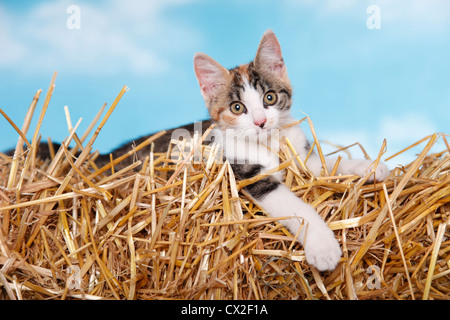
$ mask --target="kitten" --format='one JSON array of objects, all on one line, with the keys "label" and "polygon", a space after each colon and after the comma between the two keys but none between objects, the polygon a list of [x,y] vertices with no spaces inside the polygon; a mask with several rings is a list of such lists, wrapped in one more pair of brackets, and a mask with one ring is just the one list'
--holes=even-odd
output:
[{"label": "kitten", "polygon": [[[202,53],[197,53],[194,58],[194,68],[203,98],[212,120],[217,124],[215,138],[223,147],[225,158],[231,162],[234,173],[238,179],[247,179],[279,165],[279,159],[276,153],[281,136],[288,137],[303,161],[306,159],[310,146],[300,126],[282,127],[295,121],[290,114],[292,99],[292,88],[282,56],[280,45],[274,33],[269,29],[264,34],[257,50],[256,57],[252,62],[230,69],[226,69],[210,57]],[[321,271],[334,270],[341,258],[341,249],[332,232],[314,209],[299,198],[282,183],[282,171],[244,187],[257,204],[273,217],[292,216],[292,219],[280,220],[294,235],[301,229],[298,239],[304,246],[307,262]],[[342,159],[337,170],[337,174],[354,174],[364,176],[371,170],[372,160],[346,160]],[[305,164],[316,177],[321,172],[321,162],[317,154],[313,153]],[[370,180],[384,180],[390,172],[385,164],[380,163]],[[327,158],[326,163],[329,173],[334,166],[336,158]]]},{"label": "kitten", "polygon": [[[281,138],[287,136],[304,163],[309,151],[310,146],[300,126],[282,127],[295,121],[290,114],[292,99],[292,90],[278,40],[271,30],[264,33],[258,48],[255,59],[250,63],[231,69],[226,69],[210,57],[202,53],[197,53],[194,57],[194,70],[200,86],[200,90],[211,118],[202,122],[168,130],[165,135],[155,141],[155,152],[165,152],[168,148],[171,138],[176,138],[180,130],[189,133],[192,138],[194,131],[205,131],[212,123],[216,123],[217,127],[208,139],[221,144],[226,158],[232,165],[233,171],[238,179],[247,179],[279,165],[278,151]],[[337,265],[341,256],[341,249],[332,232],[314,209],[299,198],[282,183],[283,175],[281,171],[245,187],[257,204],[274,217],[292,216],[292,219],[280,220],[294,235],[300,230],[298,239],[304,247],[307,261],[320,271],[333,270]],[[372,160],[346,160],[342,159],[339,164],[337,174],[353,174],[364,176],[371,170]],[[320,175],[322,164],[317,154],[312,153],[305,164],[315,177]],[[111,152],[115,159],[120,156],[148,138],[148,135],[133,142],[129,142]],[[379,163],[374,176],[370,177],[369,181],[385,179],[390,172],[384,163]],[[47,143],[40,143],[38,155],[42,158],[51,158]],[[96,161],[97,165],[103,165],[109,162],[109,154],[99,155]],[[149,153],[151,147],[146,147],[135,154],[137,158],[144,159]],[[326,158],[328,172],[332,171],[337,158]],[[129,157],[118,166],[121,167],[130,164],[134,157]],[[54,143],[54,150],[58,149],[61,145]],[[7,154],[13,155],[15,150],[10,150]]]}]

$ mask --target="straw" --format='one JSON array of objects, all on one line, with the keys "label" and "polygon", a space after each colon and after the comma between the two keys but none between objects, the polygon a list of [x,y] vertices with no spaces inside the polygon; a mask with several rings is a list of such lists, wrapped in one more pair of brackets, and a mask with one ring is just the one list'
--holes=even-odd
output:
[{"label": "straw", "polygon": [[[328,299],[332,300],[369,299],[450,299],[450,237],[448,225],[450,217],[450,150],[446,134],[433,134],[395,153],[390,159],[418,147],[416,160],[396,167],[382,183],[367,183],[372,172],[363,177],[336,175],[336,167],[314,178],[288,139],[280,141],[280,166],[247,180],[237,181],[228,160],[223,163],[219,147],[202,142],[211,129],[194,142],[173,140],[165,153],[155,153],[153,147],[166,131],[152,135],[132,151],[111,159],[110,163],[98,168],[95,162],[98,153],[93,151],[94,142],[126,91],[125,86],[102,118],[103,106],[82,135],[77,132],[80,121],[73,125],[68,107],[60,110],[66,114],[66,122],[51,125],[68,127],[69,133],[59,150],[54,150],[50,159],[41,159],[37,150],[43,118],[54,89],[53,77],[31,139],[26,144],[26,136],[40,92],[35,95],[21,129],[10,122],[18,137],[14,158],[0,154],[0,299],[84,299],[88,300],[107,299],[241,299]],[[286,173],[284,183],[301,199],[313,206],[333,231],[343,250],[343,256],[335,271],[319,272],[307,263],[303,247],[281,223],[286,217],[273,218],[256,205],[243,187],[281,170]],[[334,141],[341,162],[352,155],[353,147],[361,149],[366,157],[374,159],[374,168],[383,158],[389,138],[381,145],[379,154],[369,156],[358,142],[344,148]],[[289,125],[299,125],[306,119],[314,137],[313,150],[325,164],[318,137],[311,119],[305,118]],[[151,152],[142,159],[114,168],[118,164],[150,144]],[[173,158],[171,151],[192,149]],[[431,153],[432,147],[439,144],[444,148],[439,152]],[[76,143],[74,149],[68,146],[73,139]],[[99,119],[96,131],[91,134]]]}]

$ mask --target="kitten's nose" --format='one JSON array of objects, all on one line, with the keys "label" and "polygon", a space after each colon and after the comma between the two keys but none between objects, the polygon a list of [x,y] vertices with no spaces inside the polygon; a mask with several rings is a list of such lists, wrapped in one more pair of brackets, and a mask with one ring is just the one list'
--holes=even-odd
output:
[{"label": "kitten's nose", "polygon": [[259,128],[263,128],[266,122],[266,118],[261,118],[263,119],[255,120],[254,123],[255,125],[261,127]]}]

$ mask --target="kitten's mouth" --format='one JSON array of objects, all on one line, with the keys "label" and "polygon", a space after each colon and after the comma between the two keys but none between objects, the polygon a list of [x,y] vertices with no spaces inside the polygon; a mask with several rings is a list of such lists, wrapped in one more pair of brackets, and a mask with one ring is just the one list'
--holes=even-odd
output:
[{"label": "kitten's mouth", "polygon": [[254,128],[254,129],[257,133],[266,132],[276,129],[277,129],[276,127],[267,123],[263,124],[265,125],[259,126],[255,125]]},{"label": "kitten's mouth", "polygon": [[271,136],[273,132],[273,130],[277,130],[275,129],[274,129],[266,127],[262,128],[258,127],[255,127],[255,135],[258,137],[267,137],[267,138]]},{"label": "kitten's mouth", "polygon": [[265,127],[264,128],[258,127],[256,127],[255,130],[257,134],[265,133],[270,131],[270,129]]}]

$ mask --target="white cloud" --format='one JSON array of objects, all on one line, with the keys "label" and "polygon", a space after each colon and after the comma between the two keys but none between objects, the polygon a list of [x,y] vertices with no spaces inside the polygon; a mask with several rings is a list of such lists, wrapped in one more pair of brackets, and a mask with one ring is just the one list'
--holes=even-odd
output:
[{"label": "white cloud", "polygon": [[0,7],[0,65],[7,65],[11,63],[16,61],[25,55],[26,50],[25,46],[15,40],[11,35],[11,21],[8,17],[7,13]]},{"label": "white cloud", "polygon": [[[387,141],[387,152],[383,155],[382,160],[406,148],[437,131],[432,123],[426,116],[411,112],[406,114],[396,115],[391,115],[383,117],[376,123],[374,129],[368,128],[357,128],[350,130],[334,127],[335,131],[321,131],[321,139],[343,146],[348,146],[358,141],[373,159],[378,155],[384,139]],[[405,165],[411,163],[422,150],[426,142],[425,142],[397,156],[387,163],[392,168],[399,164]],[[350,149],[353,158],[361,157],[362,155],[356,146]],[[324,143],[323,149],[325,153],[336,150],[335,148]],[[444,146],[439,142],[433,150],[438,151],[442,151]]]},{"label": "white cloud", "polygon": [[384,137],[389,137],[390,143],[399,144],[409,143],[411,144],[435,132],[435,128],[427,118],[422,114],[409,113],[404,115],[394,116],[386,116],[380,120],[380,135]]},{"label": "white cloud", "polygon": [[378,4],[382,10],[383,19],[405,21],[414,24],[423,28],[439,28],[448,25],[450,16],[450,2],[447,0],[429,0],[425,1],[421,0],[403,0],[399,1],[383,0],[373,1]]},{"label": "white cloud", "polygon": [[99,73],[103,74],[126,70],[136,73],[162,73],[171,66],[165,56],[167,50],[179,50],[194,45],[198,39],[197,32],[183,25],[172,23],[164,17],[164,11],[169,7],[186,4],[187,0],[151,1],[142,1],[132,0],[128,1],[88,2],[79,3],[81,23],[81,29],[69,29],[65,24],[70,15],[65,10],[74,3],[68,0],[61,0],[57,2],[41,2],[27,11],[9,12],[9,19],[3,20],[0,37],[4,49],[0,56],[0,65],[24,70],[28,73],[38,70],[44,66],[86,74]]},{"label": "white cloud", "polygon": [[331,16],[342,16],[365,20],[370,16],[365,10],[372,5],[380,6],[381,20],[382,28],[386,28],[395,33],[400,33],[406,37],[416,37],[420,34],[424,35],[443,32],[448,33],[450,22],[450,1],[446,0],[370,0],[366,1],[354,0],[326,0],[322,1],[306,0],[284,0],[288,11],[293,7],[297,8],[308,7],[313,8],[315,13],[321,17],[327,18]]},{"label": "white cloud", "polygon": [[[390,147],[387,156],[391,155],[410,146],[429,135],[438,131],[426,116],[422,114],[412,113],[405,114],[394,116],[386,116],[382,118],[379,124],[379,135],[386,138]],[[413,161],[424,146],[424,144],[407,151],[392,159],[391,165],[402,164],[407,164]]]},{"label": "white cloud", "polygon": [[[346,147],[358,143],[360,144],[372,159],[376,158],[382,145],[383,139],[379,136],[371,135],[369,131],[362,128],[355,128],[351,130],[344,130],[340,127],[333,127],[331,131],[321,131],[319,139],[324,142],[321,143],[324,154],[335,151],[337,146],[342,147]],[[346,150],[351,154],[351,158],[362,158],[364,155],[360,147],[356,145]],[[347,155],[343,153],[342,155],[346,157]]]}]

